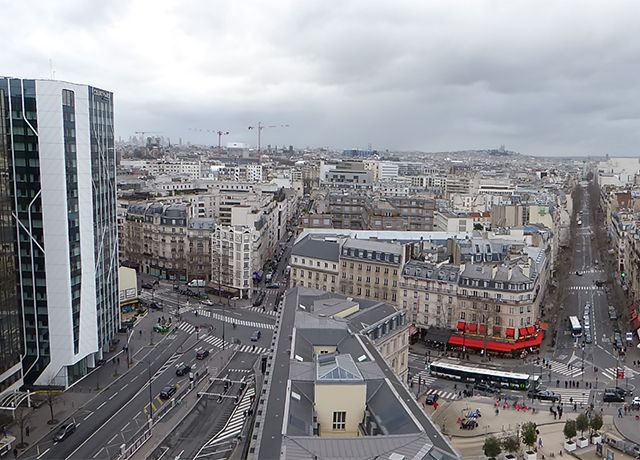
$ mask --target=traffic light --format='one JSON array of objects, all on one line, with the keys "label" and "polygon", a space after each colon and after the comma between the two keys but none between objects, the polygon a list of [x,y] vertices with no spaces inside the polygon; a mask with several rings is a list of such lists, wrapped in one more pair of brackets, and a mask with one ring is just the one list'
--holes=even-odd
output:
[{"label": "traffic light", "polygon": [[624,369],[622,368],[617,368],[616,373],[616,379],[624,379]]},{"label": "traffic light", "polygon": [[624,280],[626,276],[626,273],[625,272],[621,272],[621,278]]}]

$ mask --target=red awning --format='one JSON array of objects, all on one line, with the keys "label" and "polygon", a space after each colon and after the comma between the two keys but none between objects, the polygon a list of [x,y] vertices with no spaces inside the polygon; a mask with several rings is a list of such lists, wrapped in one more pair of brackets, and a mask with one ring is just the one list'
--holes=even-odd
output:
[{"label": "red awning", "polygon": [[527,329],[527,335],[532,336],[534,336],[536,332],[536,330],[534,326],[528,326]]},{"label": "red awning", "polygon": [[486,335],[487,331],[487,325],[483,324],[480,324],[479,327],[479,333],[482,335]]},{"label": "red awning", "polygon": [[513,328],[507,328],[506,331],[506,336],[509,337],[513,337],[515,334],[515,329]]},{"label": "red awning", "polygon": [[524,338],[528,335],[527,332],[527,328],[519,328],[519,339],[523,339]]},{"label": "red awning", "polygon": [[544,337],[544,333],[539,333],[538,335],[532,338],[516,342],[514,345],[514,349],[521,349],[531,347],[536,347],[540,346],[542,341]]},{"label": "red awning", "polygon": [[413,324],[412,323],[409,327],[409,335],[411,336],[415,335],[418,332],[418,328]]},{"label": "red awning", "polygon": [[471,333],[476,333],[477,331],[477,324],[475,323],[467,323],[467,331]]},{"label": "red awning", "polygon": [[640,328],[640,316],[639,316],[635,318],[631,321],[631,323],[633,328],[636,329]]},{"label": "red awning", "polygon": [[634,312],[634,310],[637,314],[637,305],[635,304],[633,304],[629,306],[629,309],[630,313]]},{"label": "red awning", "polygon": [[504,352],[510,352],[514,349],[514,344],[478,339],[472,339],[460,336],[451,336],[448,343],[455,346],[462,346],[474,349],[485,349],[489,351]]},{"label": "red awning", "polygon": [[631,318],[634,319],[638,316],[638,314],[636,310],[632,310],[631,313]]},{"label": "red awning", "polygon": [[465,329],[465,322],[463,321],[459,321],[457,325],[457,330],[462,331],[466,330]]},{"label": "red awning", "polygon": [[497,332],[501,332],[502,328],[501,326],[497,325],[493,325],[493,329],[494,333]]}]

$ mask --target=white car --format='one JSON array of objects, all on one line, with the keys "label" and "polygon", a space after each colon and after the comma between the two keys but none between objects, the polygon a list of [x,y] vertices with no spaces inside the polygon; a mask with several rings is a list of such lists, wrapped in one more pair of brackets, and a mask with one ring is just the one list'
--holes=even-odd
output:
[{"label": "white car", "polygon": [[637,397],[634,397],[631,403],[632,406],[640,406],[640,396],[635,396]]},{"label": "white car", "polygon": [[589,328],[590,326],[590,321],[589,317],[585,317],[584,320],[584,326],[585,328]]},{"label": "white car", "polygon": [[634,336],[632,332],[627,332],[626,335],[626,341],[629,342],[633,342],[634,338]]},{"label": "white car", "polygon": [[200,303],[208,306],[212,306],[214,305],[212,301],[208,299],[204,299],[206,300],[201,300],[201,302]]}]

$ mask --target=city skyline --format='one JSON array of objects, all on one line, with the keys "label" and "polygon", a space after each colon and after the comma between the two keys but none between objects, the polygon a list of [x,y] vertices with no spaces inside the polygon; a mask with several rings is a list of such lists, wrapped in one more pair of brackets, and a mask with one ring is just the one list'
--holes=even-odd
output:
[{"label": "city skyline", "polygon": [[[346,2],[339,9],[323,2],[270,2],[268,12],[258,2],[177,5],[170,2],[113,2],[103,5],[68,0],[34,16],[32,2],[8,3],[4,13],[15,19],[9,23],[3,50],[2,66],[7,76],[45,78],[76,82],[90,81],[113,90],[118,113],[115,136],[125,139],[137,131],[154,132],[177,141],[217,145],[216,129],[231,132],[222,141],[256,144],[256,132],[246,129],[260,122],[279,127],[264,130],[261,144],[341,148],[373,148],[382,151],[448,151],[495,148],[503,144],[511,150],[536,156],[603,155],[634,155],[638,132],[632,128],[640,109],[631,97],[638,89],[632,68],[638,45],[632,38],[639,18],[631,2],[598,3],[592,2],[494,4],[489,1],[450,5],[410,3],[399,8],[383,2]],[[32,28],[17,30],[28,16]]]}]

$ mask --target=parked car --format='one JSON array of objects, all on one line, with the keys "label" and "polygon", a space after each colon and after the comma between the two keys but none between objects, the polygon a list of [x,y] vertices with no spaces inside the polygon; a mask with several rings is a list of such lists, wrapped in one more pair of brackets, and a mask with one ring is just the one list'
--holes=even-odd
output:
[{"label": "parked car", "polygon": [[561,400],[561,395],[549,390],[535,390],[528,392],[528,396],[533,399],[537,399],[545,401],[558,402]]},{"label": "parked car", "polygon": [[159,395],[161,399],[168,399],[172,396],[177,392],[177,388],[176,385],[169,385],[165,387],[161,390],[160,395]]},{"label": "parked car", "polygon": [[592,336],[590,332],[586,332],[588,333],[585,333],[585,342],[586,344],[590,344],[594,342],[593,341]]},{"label": "parked car", "polygon": [[54,442],[60,442],[69,437],[74,431],[75,433],[76,426],[74,422],[68,422],[70,423],[63,424],[57,431],[53,438]]},{"label": "parked car", "polygon": [[202,360],[209,356],[210,353],[208,349],[201,349],[196,352],[196,359]]},{"label": "parked car", "polygon": [[205,300],[201,300],[201,304],[209,306],[213,306],[214,304],[211,300],[207,299],[203,299]]},{"label": "parked car", "polygon": [[425,404],[429,405],[433,405],[434,403],[438,401],[439,397],[437,394],[430,394],[426,396],[425,400]]},{"label": "parked car", "polygon": [[578,276],[582,276],[582,273],[579,271],[577,271],[574,273]]},{"label": "parked car", "polygon": [[273,283],[266,286],[267,289],[279,289],[280,287],[279,283]]},{"label": "parked car", "polygon": [[176,376],[181,376],[185,375],[190,372],[191,368],[191,366],[187,364],[184,364],[177,367],[176,372]]},{"label": "parked car", "polygon": [[633,342],[634,338],[634,334],[631,332],[627,332],[625,335],[626,341],[629,342]]},{"label": "parked car", "polygon": [[634,397],[631,403],[632,406],[636,407],[640,407],[640,396],[635,396],[637,397]]},{"label": "parked car", "polygon": [[258,341],[261,337],[261,331],[259,330],[257,330],[253,332],[250,338],[250,340],[254,342]]}]

